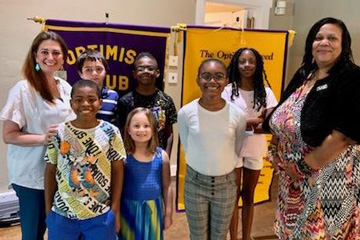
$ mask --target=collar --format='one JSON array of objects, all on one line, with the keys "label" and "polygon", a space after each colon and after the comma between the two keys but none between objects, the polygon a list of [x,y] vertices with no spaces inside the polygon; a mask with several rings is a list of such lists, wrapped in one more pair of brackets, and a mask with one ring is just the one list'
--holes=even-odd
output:
[{"label": "collar", "polygon": [[108,96],[109,89],[107,87],[103,87],[102,90],[101,94],[103,99],[107,98]]}]

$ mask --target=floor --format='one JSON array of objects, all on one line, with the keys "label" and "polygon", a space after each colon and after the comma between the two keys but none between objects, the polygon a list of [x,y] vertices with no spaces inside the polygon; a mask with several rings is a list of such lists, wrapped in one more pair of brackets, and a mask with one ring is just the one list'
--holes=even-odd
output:
[{"label": "floor", "polygon": [[[260,204],[255,207],[254,220],[253,222],[252,235],[255,240],[268,239],[277,239],[273,231],[274,214],[275,208],[276,199],[275,195],[277,186],[277,179],[274,179],[274,182],[272,190],[272,201]],[[165,239],[174,240],[189,240],[189,232],[187,224],[186,217],[185,213],[177,213],[175,212],[173,216],[173,224],[169,230],[165,231]],[[21,239],[20,227],[18,224],[13,226],[0,226],[0,240],[17,240]],[[238,234],[239,239],[241,239],[241,227]],[[173,180],[173,186],[175,189],[175,180]],[[239,215],[241,215],[241,211],[239,211]]]}]

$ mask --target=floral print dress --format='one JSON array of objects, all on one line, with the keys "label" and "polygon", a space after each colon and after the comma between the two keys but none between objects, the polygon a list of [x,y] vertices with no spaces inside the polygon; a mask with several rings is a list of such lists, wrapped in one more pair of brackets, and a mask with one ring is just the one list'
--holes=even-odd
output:
[{"label": "floral print dress", "polygon": [[[309,239],[313,240],[328,239],[360,239],[360,217],[359,213],[360,207],[360,161],[359,146],[350,146],[347,150],[312,176],[313,182],[308,177],[303,180],[295,181],[288,176],[283,169],[279,168],[278,199],[278,203],[276,211],[275,232],[280,239]],[[270,126],[273,134],[279,139],[278,150],[280,161],[280,165],[285,165],[290,162],[297,163],[304,160],[304,156],[313,149],[302,140],[300,128],[300,115],[307,93],[302,94],[304,89],[304,85],[302,85],[280,106],[274,112],[270,120]]]}]

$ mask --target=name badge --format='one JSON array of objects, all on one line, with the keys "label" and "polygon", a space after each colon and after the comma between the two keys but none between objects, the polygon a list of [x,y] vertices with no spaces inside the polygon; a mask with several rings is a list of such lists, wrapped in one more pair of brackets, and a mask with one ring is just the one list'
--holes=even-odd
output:
[{"label": "name badge", "polygon": [[316,88],[316,91],[320,91],[328,88],[328,85],[326,84],[319,86]]}]

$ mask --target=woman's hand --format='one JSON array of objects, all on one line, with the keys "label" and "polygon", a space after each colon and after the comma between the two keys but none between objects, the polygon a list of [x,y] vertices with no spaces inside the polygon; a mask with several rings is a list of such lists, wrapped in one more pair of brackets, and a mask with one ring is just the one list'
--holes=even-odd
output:
[{"label": "woman's hand", "polygon": [[47,130],[45,134],[36,134],[23,132],[20,128],[18,124],[10,120],[7,120],[3,122],[3,139],[6,144],[10,144],[22,146],[36,146],[47,145],[53,138],[57,133],[57,131],[58,125],[56,124],[51,125],[49,129]]},{"label": "woman's hand", "polygon": [[58,124],[52,124],[48,129],[45,134],[44,136],[43,145],[47,145],[48,143],[52,141],[57,134],[58,130]]}]

